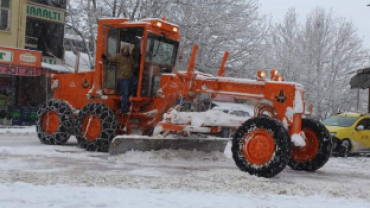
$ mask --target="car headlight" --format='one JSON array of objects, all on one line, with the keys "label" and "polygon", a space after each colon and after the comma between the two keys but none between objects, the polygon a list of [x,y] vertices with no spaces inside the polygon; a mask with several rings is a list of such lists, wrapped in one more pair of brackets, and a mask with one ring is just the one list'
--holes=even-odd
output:
[{"label": "car headlight", "polygon": [[336,132],[330,132],[331,137],[332,136],[335,136],[336,134]]}]

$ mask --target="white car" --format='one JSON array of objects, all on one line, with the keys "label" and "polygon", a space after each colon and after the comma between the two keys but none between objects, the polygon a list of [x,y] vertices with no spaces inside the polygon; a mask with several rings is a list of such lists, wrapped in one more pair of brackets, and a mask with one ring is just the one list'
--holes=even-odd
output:
[{"label": "white car", "polygon": [[[232,103],[228,102],[212,101],[212,104],[215,106],[211,109],[216,110],[222,111],[225,113],[238,116],[239,117],[245,117],[245,120],[247,120],[254,115],[254,106],[252,106],[242,103]],[[237,129],[238,128],[226,127],[222,127],[222,131],[218,134],[223,138],[228,138],[233,137]]]}]

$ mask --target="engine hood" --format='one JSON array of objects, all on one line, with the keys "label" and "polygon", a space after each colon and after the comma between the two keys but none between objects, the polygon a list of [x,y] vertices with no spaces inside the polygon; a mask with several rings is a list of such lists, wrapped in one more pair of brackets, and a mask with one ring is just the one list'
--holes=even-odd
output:
[{"label": "engine hood", "polygon": [[340,132],[340,131],[348,129],[349,127],[334,126],[325,126],[328,130],[330,132]]}]

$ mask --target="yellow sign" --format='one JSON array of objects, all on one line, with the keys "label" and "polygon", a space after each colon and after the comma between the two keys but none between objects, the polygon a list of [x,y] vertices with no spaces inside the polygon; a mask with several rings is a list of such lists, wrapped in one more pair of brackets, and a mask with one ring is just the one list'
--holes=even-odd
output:
[{"label": "yellow sign", "polygon": [[66,12],[55,9],[49,7],[45,7],[40,5],[28,4],[27,7],[27,16],[41,19],[51,21],[60,23],[64,24],[65,22],[65,13]]}]

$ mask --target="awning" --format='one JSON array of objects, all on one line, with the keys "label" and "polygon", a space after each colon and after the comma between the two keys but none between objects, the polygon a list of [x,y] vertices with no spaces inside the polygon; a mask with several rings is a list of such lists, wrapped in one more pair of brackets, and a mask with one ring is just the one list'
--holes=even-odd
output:
[{"label": "awning", "polygon": [[41,68],[42,54],[40,51],[29,50],[9,47],[4,46],[0,46],[0,75],[6,75],[29,76],[38,76],[45,73],[45,70]]},{"label": "awning", "polygon": [[351,88],[360,88],[365,89],[370,88],[370,68],[365,68],[367,69],[362,69],[357,71],[357,74],[353,77],[351,78],[350,83]]}]

